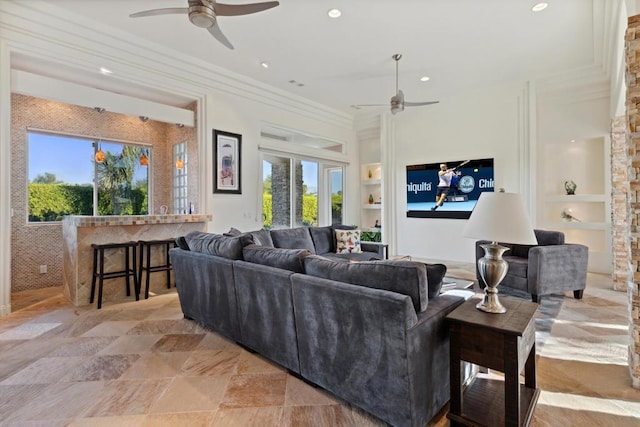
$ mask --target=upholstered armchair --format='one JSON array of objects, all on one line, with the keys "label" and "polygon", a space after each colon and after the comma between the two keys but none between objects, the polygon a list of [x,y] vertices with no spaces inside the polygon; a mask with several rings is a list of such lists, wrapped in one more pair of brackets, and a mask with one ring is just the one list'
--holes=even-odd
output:
[{"label": "upholstered armchair", "polygon": [[[576,299],[581,299],[586,285],[588,254],[588,247],[580,244],[565,244],[564,233],[555,231],[533,230],[539,245],[520,245],[504,243],[499,244],[510,248],[502,257],[510,265],[507,274],[499,286],[521,290],[530,294],[533,302],[539,302],[542,295],[561,293],[572,291]],[[490,242],[484,241],[476,241],[476,261],[484,256],[484,251],[479,245]],[[481,288],[485,287],[476,266],[476,275]]]}]

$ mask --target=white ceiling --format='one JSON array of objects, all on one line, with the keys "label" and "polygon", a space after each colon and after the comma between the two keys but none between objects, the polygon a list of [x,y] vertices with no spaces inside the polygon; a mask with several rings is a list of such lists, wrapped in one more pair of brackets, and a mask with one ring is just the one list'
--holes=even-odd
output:
[{"label": "white ceiling", "polygon": [[[220,28],[235,47],[232,51],[219,43],[205,30],[191,24],[186,15],[170,15],[131,19],[128,14],[149,9],[187,6],[187,0],[43,0],[51,5],[88,20],[112,27],[120,37],[128,33],[166,47],[168,56],[174,51],[193,56],[232,71],[340,110],[353,113],[352,104],[387,103],[395,91],[395,67],[392,54],[403,53],[400,63],[400,85],[407,101],[442,100],[454,93],[501,81],[523,81],[575,68],[592,66],[602,60],[594,49],[604,38],[602,0],[547,0],[550,6],[540,14],[531,12],[532,0],[284,0],[274,9],[251,15],[219,18]],[[333,7],[342,9],[342,18],[330,19],[326,12]],[[18,68],[29,68],[28,61],[17,57]],[[271,66],[266,70],[258,64],[267,60]],[[226,0],[230,4],[240,4],[252,1]],[[432,79],[425,83],[418,80],[424,74]],[[132,92],[135,88],[121,88],[121,92]],[[291,84],[290,80],[303,83],[302,87]],[[73,71],[61,69],[58,73],[69,74]]]}]

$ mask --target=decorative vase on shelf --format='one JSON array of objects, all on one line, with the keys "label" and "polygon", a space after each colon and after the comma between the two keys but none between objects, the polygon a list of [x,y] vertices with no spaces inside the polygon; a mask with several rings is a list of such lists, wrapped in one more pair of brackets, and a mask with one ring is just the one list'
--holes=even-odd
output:
[{"label": "decorative vase on shelf", "polygon": [[567,195],[575,195],[575,193],[577,186],[575,182],[571,180],[569,181],[565,181],[564,185],[565,191]]},{"label": "decorative vase on shelf", "polygon": [[370,194],[368,199],[368,203],[371,204],[375,203],[374,202],[374,198],[372,194]]},{"label": "decorative vase on shelf", "polygon": [[368,172],[368,178],[371,179],[372,179],[372,172],[370,169]]}]

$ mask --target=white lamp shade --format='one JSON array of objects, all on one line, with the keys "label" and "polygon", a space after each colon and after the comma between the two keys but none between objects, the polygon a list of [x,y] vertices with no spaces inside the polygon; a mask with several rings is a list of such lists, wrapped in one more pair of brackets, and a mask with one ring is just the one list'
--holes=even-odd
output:
[{"label": "white lamp shade", "polygon": [[530,221],[519,194],[515,193],[495,192],[483,192],[478,201],[463,231],[463,236],[480,240],[486,240],[505,243],[535,245],[537,241]]}]

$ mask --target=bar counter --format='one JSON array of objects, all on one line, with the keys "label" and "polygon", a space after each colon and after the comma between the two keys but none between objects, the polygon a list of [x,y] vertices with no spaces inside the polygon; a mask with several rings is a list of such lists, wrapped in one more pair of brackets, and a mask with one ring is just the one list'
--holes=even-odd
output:
[{"label": "bar counter", "polygon": [[[118,243],[130,241],[164,239],[173,238],[184,235],[191,231],[206,231],[207,222],[211,221],[211,215],[195,214],[197,215],[151,215],[129,216],[66,216],[63,220],[63,282],[65,295],[75,306],[88,305],[90,297],[93,261],[92,244]],[[103,302],[116,301],[126,299],[125,278],[118,278],[104,281]],[[124,261],[122,253],[105,256],[105,271],[124,269]],[[151,274],[151,289],[166,289],[165,274]],[[156,264],[164,257],[158,253],[152,255],[152,263]],[[131,297],[134,293],[132,281]]]}]

